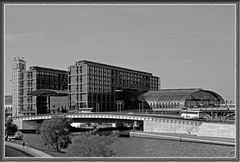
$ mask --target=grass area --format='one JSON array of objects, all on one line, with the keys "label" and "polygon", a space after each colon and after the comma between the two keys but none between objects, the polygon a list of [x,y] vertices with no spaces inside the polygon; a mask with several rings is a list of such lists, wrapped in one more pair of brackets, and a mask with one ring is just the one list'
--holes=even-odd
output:
[{"label": "grass area", "polygon": [[[23,141],[28,141],[29,145],[29,147],[31,147],[38,150],[48,154],[54,157],[65,157],[65,153],[60,153],[54,150],[52,150],[46,146],[45,146],[43,141],[42,140],[41,136],[38,134],[36,134],[24,133],[23,137]],[[16,143],[22,144],[22,141],[16,141]]]},{"label": "grass area", "polygon": [[[41,136],[42,135],[30,133],[24,133],[23,136],[23,140],[16,141],[16,143],[21,144],[21,146],[23,141],[28,141],[29,145],[29,147],[31,147],[38,150],[48,154],[54,157],[70,157],[66,154],[68,153],[62,153],[55,151],[57,150],[53,150],[49,148],[47,147],[49,146],[44,145],[44,143]],[[82,132],[76,132],[72,133],[72,139],[74,142],[74,139],[78,137],[78,135]],[[71,157],[77,157],[79,156],[79,152],[77,151],[75,151],[74,154],[70,154],[73,156]]]}]

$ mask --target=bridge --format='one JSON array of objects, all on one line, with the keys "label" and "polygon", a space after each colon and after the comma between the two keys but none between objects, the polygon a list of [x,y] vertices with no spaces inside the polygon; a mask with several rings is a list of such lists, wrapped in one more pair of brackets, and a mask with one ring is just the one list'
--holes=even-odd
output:
[{"label": "bridge", "polygon": [[17,124],[19,129],[28,130],[26,129],[37,130],[40,128],[41,124],[44,120],[48,120],[57,115],[72,119],[74,123],[75,122],[79,122],[102,123],[131,123],[138,127],[142,127],[144,132],[150,132],[173,133],[179,133],[195,135],[201,136],[222,137],[231,138],[235,138],[235,133],[236,128],[234,123],[225,123],[217,121],[213,121],[184,119],[179,116],[171,115],[144,114],[132,113],[118,113],[114,112],[110,113],[105,113],[75,113],[55,114],[37,115],[31,116],[13,117],[14,124]]},{"label": "bridge", "polygon": [[158,115],[154,114],[126,113],[111,112],[107,113],[103,113],[73,113],[55,114],[37,115],[31,116],[13,117],[14,122],[18,125],[19,128],[25,130],[29,129],[33,129],[37,130],[40,126],[43,121],[43,120],[47,120],[52,118],[54,116],[59,116],[67,118],[72,119],[72,122],[93,123],[129,123],[135,125],[136,127],[140,127],[143,126],[143,122],[146,121],[150,121],[156,119],[162,119],[164,122],[164,119],[169,120],[175,120],[179,119],[180,120],[185,120],[180,117],[181,116],[169,115]]},{"label": "bridge", "polygon": [[89,118],[94,119],[99,118],[103,120],[108,119],[112,119],[129,120],[139,120],[141,121],[146,120],[150,120],[154,117],[168,118],[184,120],[184,119],[179,116],[174,115],[170,115],[152,114],[134,113],[129,112],[129,113],[108,112],[99,112],[95,113],[90,112],[92,113],[65,113],[53,114],[49,114],[33,115],[29,116],[13,117],[14,120],[41,120],[50,119],[54,116],[60,116],[73,119],[80,118]]}]

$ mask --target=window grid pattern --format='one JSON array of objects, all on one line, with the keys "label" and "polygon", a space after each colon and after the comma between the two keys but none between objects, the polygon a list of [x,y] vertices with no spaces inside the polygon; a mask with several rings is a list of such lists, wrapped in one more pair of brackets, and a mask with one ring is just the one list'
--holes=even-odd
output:
[{"label": "window grid pattern", "polygon": [[69,73],[68,81],[69,79],[68,86],[70,94],[69,99],[70,106],[72,111],[77,111],[83,108],[92,108],[98,111],[113,111],[116,106],[116,101],[117,99],[115,89],[147,90],[159,90],[159,78],[155,77],[148,73],[140,72],[132,70],[128,70],[123,68],[114,67],[97,63],[88,62],[82,61],[78,61],[75,65],[71,65],[68,69],[68,75]]},{"label": "window grid pattern", "polygon": [[[46,107],[48,102],[46,97],[40,97],[28,95],[30,93],[36,90],[41,89],[65,90],[67,89],[67,71],[61,71],[52,69],[37,67],[30,67],[30,70],[22,72],[23,77],[22,82],[23,85],[21,89],[22,89],[22,97],[21,95],[22,100],[21,105],[22,105],[22,109],[21,114],[26,115],[32,115],[42,113],[46,113],[47,111]],[[45,107],[44,109],[42,108]]]}]

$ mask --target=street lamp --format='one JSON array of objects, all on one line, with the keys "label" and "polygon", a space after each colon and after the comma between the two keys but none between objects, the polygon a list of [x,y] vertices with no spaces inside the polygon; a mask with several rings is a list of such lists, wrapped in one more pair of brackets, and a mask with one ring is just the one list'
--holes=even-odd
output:
[{"label": "street lamp", "polygon": [[[139,113],[144,113],[144,103],[142,102],[140,103],[139,104]],[[154,104],[153,103],[152,108],[154,108]]]},{"label": "street lamp", "polygon": [[139,114],[141,111],[141,103],[139,103]]}]

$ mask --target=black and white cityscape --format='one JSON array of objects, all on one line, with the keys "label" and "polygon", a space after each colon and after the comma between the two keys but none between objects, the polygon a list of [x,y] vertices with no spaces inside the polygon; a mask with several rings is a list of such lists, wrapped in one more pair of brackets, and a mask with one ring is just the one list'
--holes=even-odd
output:
[{"label": "black and white cityscape", "polygon": [[182,160],[190,158],[194,159],[199,158],[206,160],[217,158],[234,159],[237,154],[236,147],[237,130],[236,125],[235,70],[236,42],[235,31],[236,22],[235,17],[236,3],[210,5],[194,4],[108,4],[4,4],[5,69],[4,100],[5,132],[5,143],[4,159],[25,157],[44,158],[80,158],[89,157],[118,160],[119,157],[128,159],[155,158],[156,160],[182,158]]}]

